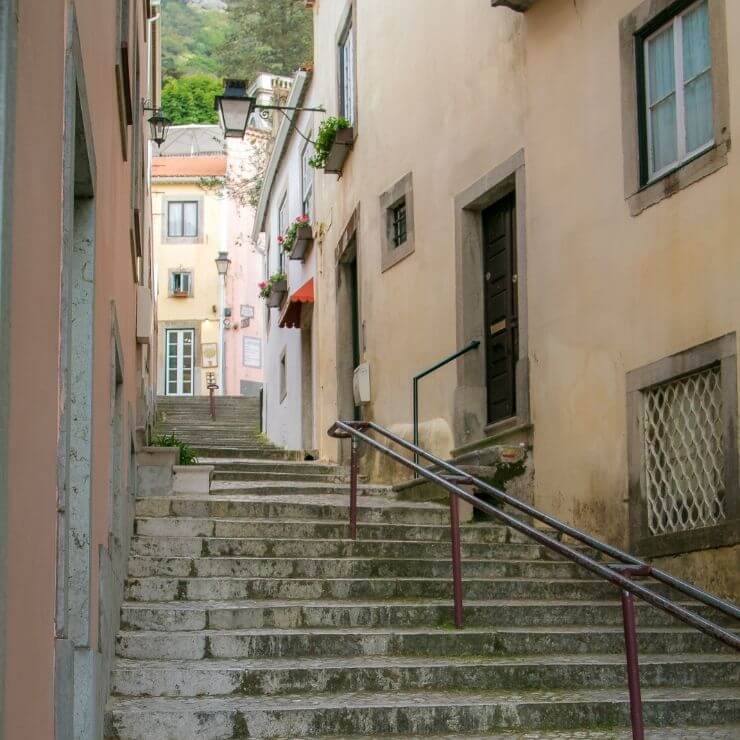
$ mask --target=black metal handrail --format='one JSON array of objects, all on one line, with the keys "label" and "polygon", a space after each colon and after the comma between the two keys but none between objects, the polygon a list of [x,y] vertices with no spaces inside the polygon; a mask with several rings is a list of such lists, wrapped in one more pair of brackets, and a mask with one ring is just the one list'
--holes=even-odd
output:
[{"label": "black metal handrail", "polygon": [[[441,368],[469,352],[479,347],[481,343],[479,340],[473,340],[468,345],[445,358],[434,365],[419,373],[413,377],[412,382],[413,389],[412,393],[413,417],[413,444],[418,446],[419,442],[419,409],[418,384],[421,379]],[[418,464],[418,454],[414,452],[414,462]]]},{"label": "black metal handrail", "polygon": [[[644,737],[640,689],[634,602],[635,596],[740,652],[740,639],[738,635],[633,581],[630,577],[649,576],[740,621],[740,608],[644,562],[516,499],[372,422],[353,422],[337,421],[327,432],[334,438],[351,438],[350,519],[350,537],[357,539],[357,490],[359,459],[359,442],[363,442],[449,492],[450,503],[455,624],[459,630],[463,625],[461,554],[459,527],[458,499],[462,499],[544,546],[621,588],[628,680],[633,738],[640,740]],[[471,486],[488,494],[498,501],[516,508],[553,529],[621,562],[617,564],[604,564],[571,547],[463,489],[461,485]],[[367,431],[376,432],[392,442],[452,474],[446,478],[433,470],[425,468],[368,435]]]}]

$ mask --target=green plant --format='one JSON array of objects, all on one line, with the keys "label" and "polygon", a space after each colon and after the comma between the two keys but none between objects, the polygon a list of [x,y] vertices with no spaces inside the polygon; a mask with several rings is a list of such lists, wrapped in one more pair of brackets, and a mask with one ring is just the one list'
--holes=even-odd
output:
[{"label": "green plant", "polygon": [[315,145],[315,152],[309,161],[310,166],[319,169],[324,167],[328,156],[337,134],[339,130],[350,128],[351,124],[349,120],[343,117],[329,117],[320,125]]},{"label": "green plant", "polygon": [[179,439],[173,434],[163,434],[156,436],[153,442],[153,446],[164,447],[179,447],[179,465],[187,466],[196,464],[197,460],[196,454],[188,444]]},{"label": "green plant", "polygon": [[278,236],[278,242],[281,246],[284,252],[288,253],[292,252],[294,246],[297,238],[298,230],[301,226],[310,226],[310,220],[308,215],[302,215],[295,220],[286,231],[285,235]]},{"label": "green plant", "polygon": [[276,284],[282,281],[287,281],[287,274],[280,272],[274,274],[266,281],[262,281],[257,285],[260,289],[259,297],[266,299],[270,296],[275,285]]},{"label": "green plant", "polygon": [[162,90],[162,106],[163,112],[175,125],[192,123],[201,124],[213,124],[218,122],[218,116],[214,106],[215,97],[223,92],[223,82],[214,76],[205,74],[193,74],[178,79],[172,78],[167,81]]}]

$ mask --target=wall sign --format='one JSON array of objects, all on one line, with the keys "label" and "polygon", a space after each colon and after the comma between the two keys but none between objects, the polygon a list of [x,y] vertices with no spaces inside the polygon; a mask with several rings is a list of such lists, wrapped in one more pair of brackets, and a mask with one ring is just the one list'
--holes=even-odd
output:
[{"label": "wall sign", "polygon": [[257,337],[244,336],[243,339],[243,365],[246,367],[256,368],[258,369],[262,367],[261,339]]},{"label": "wall sign", "polygon": [[202,343],[202,361],[201,366],[204,368],[213,368],[218,367],[218,347],[217,343]]}]

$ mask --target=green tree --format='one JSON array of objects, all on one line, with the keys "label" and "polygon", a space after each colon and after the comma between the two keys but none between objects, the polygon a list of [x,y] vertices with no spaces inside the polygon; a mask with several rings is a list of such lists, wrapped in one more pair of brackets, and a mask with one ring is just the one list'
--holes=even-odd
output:
[{"label": "green tree", "polygon": [[167,81],[162,90],[162,106],[164,114],[175,124],[198,123],[218,123],[218,114],[214,109],[214,102],[215,96],[221,94],[223,90],[223,84],[219,79],[213,76],[204,74],[187,75],[178,79],[173,78]]},{"label": "green tree", "polygon": [[184,0],[163,0],[161,11],[162,19],[162,72],[164,80],[195,74],[209,74],[221,77],[220,61],[214,56],[214,51],[224,43],[229,25],[229,19],[223,10],[210,10],[187,4]]},{"label": "green tree", "polygon": [[296,0],[242,0],[229,5],[227,12],[229,23],[226,38],[217,51],[223,74],[228,77],[252,80],[261,72],[269,72],[274,74],[293,75],[300,66],[311,62],[313,53],[312,12]]}]

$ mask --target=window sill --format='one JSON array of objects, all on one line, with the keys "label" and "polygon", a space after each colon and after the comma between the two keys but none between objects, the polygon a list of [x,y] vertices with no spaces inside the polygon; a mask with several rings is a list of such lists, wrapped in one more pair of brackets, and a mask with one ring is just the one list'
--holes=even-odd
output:
[{"label": "window sill", "polygon": [[703,152],[672,170],[645,185],[627,198],[631,216],[637,216],[645,210],[722,168],[727,164],[727,155],[728,147],[725,141]]},{"label": "window sill", "polygon": [[730,546],[740,543],[740,520],[729,520],[713,526],[683,532],[679,532],[653,536],[639,540],[635,544],[635,549],[638,555],[646,557],[655,557],[668,556],[715,548]]}]

